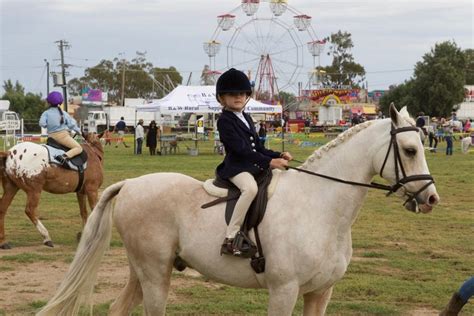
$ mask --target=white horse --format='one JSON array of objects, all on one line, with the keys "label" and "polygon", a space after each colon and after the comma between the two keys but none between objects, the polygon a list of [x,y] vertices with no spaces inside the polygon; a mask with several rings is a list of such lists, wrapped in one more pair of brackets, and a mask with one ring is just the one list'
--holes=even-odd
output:
[{"label": "white horse", "polygon": [[[128,315],[135,306],[143,302],[145,315],[164,315],[174,259],[179,255],[189,267],[214,280],[233,286],[249,288],[267,288],[269,292],[268,315],[291,315],[299,295],[304,296],[304,315],[323,315],[329,302],[334,284],[344,276],[352,255],[351,229],[368,191],[368,187],[354,186],[325,179],[294,170],[282,171],[275,191],[268,203],[266,215],[258,227],[266,259],[265,273],[256,274],[249,265],[249,260],[220,254],[220,247],[225,232],[224,203],[202,210],[201,205],[214,199],[203,188],[203,183],[185,175],[173,173],[157,173],[119,182],[107,188],[87,222],[73,262],[55,295],[37,315],[77,315],[80,304],[92,292],[100,260],[110,241],[111,229],[114,222],[128,254],[130,273],[128,283],[111,307],[110,315]],[[427,179],[429,174],[419,133],[405,108],[399,113],[392,104],[390,119],[365,122],[345,132],[310,156],[301,169],[366,184],[379,172],[392,184],[403,185],[396,193],[401,196],[410,195],[414,198],[408,205],[413,210],[417,203],[422,213],[430,212],[439,199],[434,183]],[[395,168],[396,160],[403,165]]]},{"label": "white horse", "polygon": [[470,136],[469,136],[461,139],[461,149],[462,153],[466,154],[468,151],[469,147],[474,146],[474,137]]}]

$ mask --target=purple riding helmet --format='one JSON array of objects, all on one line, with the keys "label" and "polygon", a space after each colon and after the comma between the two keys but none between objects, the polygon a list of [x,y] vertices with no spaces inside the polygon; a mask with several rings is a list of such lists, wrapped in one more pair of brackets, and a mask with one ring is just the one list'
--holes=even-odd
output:
[{"label": "purple riding helmet", "polygon": [[49,104],[55,106],[59,105],[63,103],[63,97],[61,93],[56,91],[50,92],[46,99]]}]

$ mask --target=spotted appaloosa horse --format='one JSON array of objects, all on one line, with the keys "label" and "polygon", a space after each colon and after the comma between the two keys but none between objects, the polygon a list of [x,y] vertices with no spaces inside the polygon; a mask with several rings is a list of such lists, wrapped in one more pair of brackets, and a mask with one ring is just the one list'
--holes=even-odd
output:
[{"label": "spotted appaloosa horse", "polygon": [[[9,206],[19,189],[25,191],[27,195],[27,200],[25,212],[43,237],[45,245],[52,247],[53,244],[47,230],[40,220],[37,211],[42,190],[56,194],[61,194],[75,192],[79,181],[78,171],[67,170],[55,164],[49,164],[48,150],[44,146],[29,142],[24,142],[16,145],[7,152],[0,152],[0,173],[3,189],[3,194],[0,204],[0,249],[11,249],[5,238],[5,216]],[[98,190],[103,181],[103,158],[104,154],[102,146],[96,134],[83,134],[86,141],[82,146],[88,156],[87,168],[84,173],[84,181],[81,189],[76,193],[79,204],[81,218],[85,226],[88,213],[86,202],[86,197],[92,210],[98,201]]]}]

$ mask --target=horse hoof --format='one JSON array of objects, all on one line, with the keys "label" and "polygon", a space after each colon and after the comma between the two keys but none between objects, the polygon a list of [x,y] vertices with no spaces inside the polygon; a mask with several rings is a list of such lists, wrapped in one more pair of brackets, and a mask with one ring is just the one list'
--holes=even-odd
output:
[{"label": "horse hoof", "polygon": [[174,261],[173,266],[174,266],[176,270],[180,271],[180,272],[185,270],[187,266],[186,262],[181,258],[178,256],[177,256]]},{"label": "horse hoof", "polygon": [[7,249],[12,249],[11,245],[9,243],[5,243],[0,245],[0,249],[9,250]]},{"label": "horse hoof", "polygon": [[49,241],[44,242],[44,246],[45,245],[49,247],[53,248],[54,246],[52,242],[52,241],[49,240]]},{"label": "horse hoof", "polygon": [[81,238],[82,234],[82,232],[78,232],[76,238],[77,242],[79,242]]}]

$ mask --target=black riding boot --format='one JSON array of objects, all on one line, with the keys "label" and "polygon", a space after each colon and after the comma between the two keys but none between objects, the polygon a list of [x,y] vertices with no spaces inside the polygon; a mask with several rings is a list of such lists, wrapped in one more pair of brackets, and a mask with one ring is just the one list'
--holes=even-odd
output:
[{"label": "black riding boot", "polygon": [[59,162],[61,166],[66,166],[69,159],[66,154],[62,154],[64,155],[59,155],[55,156],[55,160]]},{"label": "black riding boot", "polygon": [[451,299],[448,304],[440,314],[440,316],[457,316],[463,307],[466,303],[467,302],[463,302],[458,292],[456,292],[452,295]]}]

